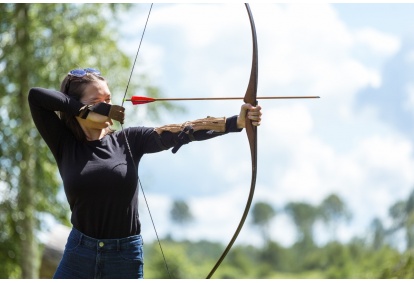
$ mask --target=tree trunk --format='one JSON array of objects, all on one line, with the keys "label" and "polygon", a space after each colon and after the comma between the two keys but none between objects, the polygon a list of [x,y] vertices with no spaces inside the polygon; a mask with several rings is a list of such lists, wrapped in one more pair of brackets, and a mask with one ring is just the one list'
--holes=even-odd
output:
[{"label": "tree trunk", "polygon": [[32,127],[32,121],[28,105],[27,94],[29,89],[28,74],[28,65],[32,56],[30,49],[30,36],[28,32],[30,24],[29,12],[30,4],[16,4],[16,17],[18,25],[16,27],[16,45],[21,51],[22,60],[18,60],[19,64],[16,70],[19,79],[18,90],[18,104],[15,111],[20,120],[19,126],[17,127],[18,147],[21,153],[21,157],[19,165],[20,171],[18,179],[18,196],[17,207],[20,214],[17,230],[21,243],[21,253],[20,257],[22,274],[22,278],[27,279],[33,279],[38,278],[38,268],[39,264],[38,251],[38,246],[35,234],[36,228],[35,209],[36,203],[36,199],[35,195],[36,191],[33,173],[35,170],[35,152],[33,148],[33,138],[31,138],[30,131]]}]

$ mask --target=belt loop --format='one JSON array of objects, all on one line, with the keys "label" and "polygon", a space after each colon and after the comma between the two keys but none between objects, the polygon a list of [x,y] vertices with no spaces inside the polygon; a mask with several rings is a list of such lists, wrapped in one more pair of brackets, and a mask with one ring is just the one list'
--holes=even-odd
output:
[{"label": "belt loop", "polygon": [[117,251],[121,250],[120,249],[120,242],[118,238],[117,240]]},{"label": "belt loop", "polygon": [[80,233],[79,242],[79,244],[82,244],[82,239],[83,235],[84,234]]}]

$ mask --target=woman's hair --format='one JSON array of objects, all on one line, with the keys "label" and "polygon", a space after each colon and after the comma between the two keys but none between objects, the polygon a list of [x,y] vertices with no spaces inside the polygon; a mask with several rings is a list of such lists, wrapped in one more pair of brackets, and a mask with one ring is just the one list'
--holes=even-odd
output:
[{"label": "woman's hair", "polygon": [[[96,75],[92,73],[87,73],[84,77],[79,77],[73,76],[68,74],[64,79],[61,84],[60,91],[68,96],[73,99],[80,101],[84,94],[85,88],[90,84],[99,81],[107,81],[103,77]],[[76,139],[83,142],[87,141],[86,136],[74,115],[71,115],[67,113],[59,111],[60,118],[65,124],[73,133]]]}]

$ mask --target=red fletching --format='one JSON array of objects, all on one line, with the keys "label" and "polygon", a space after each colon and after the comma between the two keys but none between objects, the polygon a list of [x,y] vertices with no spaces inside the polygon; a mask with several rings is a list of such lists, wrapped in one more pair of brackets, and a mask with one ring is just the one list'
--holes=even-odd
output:
[{"label": "red fletching", "polygon": [[150,103],[156,101],[156,99],[148,97],[136,96],[132,96],[129,100],[131,101],[133,105],[143,104]]}]

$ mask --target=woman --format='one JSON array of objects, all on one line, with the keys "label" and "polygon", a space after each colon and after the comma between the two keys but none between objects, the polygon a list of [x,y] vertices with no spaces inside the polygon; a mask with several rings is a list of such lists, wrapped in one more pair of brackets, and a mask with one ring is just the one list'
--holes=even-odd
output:
[{"label": "woman", "polygon": [[111,131],[112,119],[124,123],[124,107],[111,104],[111,95],[107,83],[98,70],[90,68],[71,70],[61,84],[60,92],[41,88],[31,88],[28,99],[34,123],[53,154],[63,181],[64,189],[72,213],[71,220],[73,227],[68,239],[62,259],[53,278],[143,278],[143,260],[141,230],[138,213],[137,186],[139,161],[144,154],[158,152],[173,147],[175,152],[182,145],[195,140],[204,140],[231,132],[240,132],[244,126],[246,113],[256,126],[260,125],[261,108],[246,104],[241,107],[240,115],[227,118],[212,118],[202,119],[180,125],[169,125],[157,128],[143,127],[132,127],[119,131]]}]

